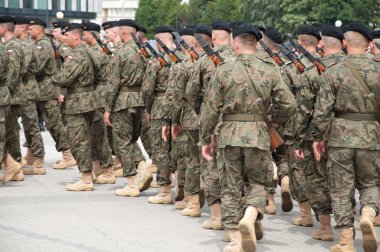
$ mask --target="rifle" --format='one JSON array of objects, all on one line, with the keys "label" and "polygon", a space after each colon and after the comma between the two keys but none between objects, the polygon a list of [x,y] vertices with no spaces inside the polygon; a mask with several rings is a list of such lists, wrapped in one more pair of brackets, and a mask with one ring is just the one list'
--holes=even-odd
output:
[{"label": "rifle", "polygon": [[173,61],[174,63],[178,63],[182,61],[176,54],[172,51],[158,38],[156,38],[156,40],[158,43],[166,53],[167,54],[168,54]]},{"label": "rifle", "polygon": [[179,43],[176,39],[174,39],[174,43],[177,51],[181,51],[181,47]]},{"label": "rifle", "polygon": [[261,40],[259,40],[260,45],[263,47],[263,48],[274,61],[280,66],[282,66],[284,63],[284,61],[275,53]]},{"label": "rifle", "polygon": [[102,49],[103,52],[107,55],[111,55],[112,53],[109,49],[106,44],[104,44],[96,34],[95,32],[91,32],[92,35],[95,39],[99,45]]},{"label": "rifle", "polygon": [[297,67],[298,71],[302,74],[304,72],[305,68],[305,67],[302,63],[297,57],[293,55],[294,54],[283,45],[280,45],[280,49],[282,52],[284,56],[285,56]]},{"label": "rifle", "polygon": [[156,51],[149,43],[150,42],[146,42],[145,44],[147,48],[151,51],[154,56],[160,63],[161,67],[169,66],[169,63],[165,60],[163,56]]},{"label": "rifle", "polygon": [[316,47],[316,50],[318,54],[322,57],[324,56],[324,50],[322,48]]},{"label": "rifle", "polygon": [[55,54],[55,58],[60,60],[62,64],[63,62],[64,64],[64,60],[63,56],[62,56],[54,43],[53,39],[51,38],[53,37],[48,36],[52,46]]},{"label": "rifle", "polygon": [[211,47],[200,35],[201,34],[195,34],[194,36],[203,49],[209,57],[209,59],[216,65],[214,66],[218,66],[224,63],[218,51],[214,51]]},{"label": "rifle", "polygon": [[186,42],[178,33],[174,32],[171,34],[173,34],[175,38],[185,49],[189,54],[192,60],[192,62],[194,62],[199,59],[199,55],[198,54],[194,49],[194,48],[189,46]]},{"label": "rifle", "polygon": [[307,57],[309,61],[313,63],[317,69],[319,74],[320,74],[326,70],[326,66],[318,59],[313,56],[304,48],[299,44],[290,39],[290,43],[300,52],[305,56]]},{"label": "rifle", "polygon": [[135,34],[136,33],[131,33],[132,37],[133,37],[134,41],[139,49],[141,53],[144,57],[145,58],[150,58],[150,56],[143,45],[137,38]]}]

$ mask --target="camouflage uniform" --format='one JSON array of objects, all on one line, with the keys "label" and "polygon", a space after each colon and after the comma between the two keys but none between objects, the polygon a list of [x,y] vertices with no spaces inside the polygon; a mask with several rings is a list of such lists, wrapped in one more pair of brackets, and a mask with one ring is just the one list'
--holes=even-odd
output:
[{"label": "camouflage uniform", "polygon": [[38,115],[36,105],[36,100],[39,96],[40,91],[35,77],[35,73],[37,65],[35,53],[36,48],[34,42],[27,36],[21,40],[21,44],[25,55],[24,64],[24,70],[27,71],[23,73],[23,81],[21,87],[22,98],[21,111],[21,115],[26,141],[32,152],[33,156],[38,157],[42,157],[45,155],[44,146],[38,123]]},{"label": "camouflage uniform", "polygon": [[141,88],[145,68],[138,53],[130,46],[130,43],[125,43],[120,42],[115,45],[115,50],[112,55],[109,65],[109,80],[107,85],[105,111],[111,113],[111,121],[113,132],[113,143],[117,157],[120,161],[123,169],[123,176],[132,176],[137,175],[136,166],[133,160],[133,144],[137,141],[139,133],[141,121],[142,111],[144,104],[142,99]]},{"label": "camouflage uniform", "polygon": [[12,96],[10,103],[11,104],[9,112],[6,119],[6,149],[12,156],[16,161],[21,161],[21,151],[20,144],[19,127],[18,120],[20,109],[20,105],[22,100],[20,87],[21,88],[23,68],[24,66],[24,53],[20,43],[20,40],[14,37],[4,43],[5,46],[8,52],[9,59],[9,63],[7,81],[7,85]]},{"label": "camouflage uniform", "polygon": [[61,152],[69,150],[69,145],[65,129],[62,122],[57,97],[59,96],[60,90],[58,87],[52,84],[52,78],[57,72],[55,55],[51,43],[48,38],[45,36],[36,42],[36,48],[35,52],[37,65],[35,75],[39,87],[40,93],[37,104],[42,113],[47,128],[56,143],[56,151]]},{"label": "camouflage uniform", "polygon": [[[328,69],[322,76],[323,84],[319,90],[315,107],[313,124],[316,128],[314,134],[315,141],[323,140],[325,131],[329,129],[327,140],[329,148],[328,152],[327,173],[331,199],[337,228],[349,228],[353,226],[354,216],[351,210],[350,193],[356,186],[360,192],[360,202],[362,206],[368,205],[378,213],[379,192],[378,187],[380,183],[380,124],[373,118],[356,118],[361,114],[375,114],[371,101],[362,93],[362,87],[349,69],[342,62]],[[364,55],[350,55],[346,59],[356,68],[376,97],[380,97],[380,88],[379,84],[380,74],[380,64]]]},{"label": "camouflage uniform", "polygon": [[107,80],[107,68],[109,61],[109,57],[105,54],[97,43],[96,43],[87,49],[92,61],[94,66],[95,78],[94,83],[96,98],[96,100],[100,109],[96,110],[94,117],[93,122],[90,129],[92,137],[92,160],[94,161],[99,160],[103,168],[108,167],[113,165],[112,153],[110,147],[108,140],[106,126],[103,121],[103,116],[105,104],[105,96]]},{"label": "camouflage uniform", "polygon": [[[271,68],[253,55],[244,54],[237,57],[236,61],[222,65],[216,69],[201,118],[202,136],[202,144],[209,144],[216,128],[218,155],[218,166],[221,182],[222,221],[226,229],[237,229],[238,225],[244,214],[244,207],[242,203],[243,176],[248,179],[249,187],[246,197],[246,204],[256,208],[259,213],[258,220],[263,218],[263,210],[267,202],[267,195],[265,188],[267,173],[272,166],[270,151],[270,143],[269,130],[257,105],[253,101],[258,97],[253,97],[253,92],[237,65],[238,62],[245,68],[253,83],[257,83],[257,86],[260,90],[264,104],[267,110],[272,101],[273,105],[273,123],[284,123],[295,110],[295,101],[290,91],[277,73]],[[251,117],[242,121],[237,117]],[[221,112],[223,116],[220,123]]]},{"label": "camouflage uniform", "polygon": [[[157,181],[158,185],[163,186],[167,185],[171,183],[172,164],[170,153],[171,146],[170,145],[171,138],[166,142],[162,141],[161,133],[162,127],[166,125],[164,118],[166,117],[165,113],[168,109],[169,103],[165,97],[165,93],[168,85],[170,67],[162,67],[157,59],[153,59],[151,64],[147,67],[143,85],[143,97],[147,112],[151,115],[151,124],[150,135],[152,140],[151,143],[151,149],[154,154],[153,157],[152,162],[157,165]],[[170,63],[170,57],[165,54],[165,59]]]},{"label": "camouflage uniform", "polygon": [[91,144],[91,137],[90,128],[93,120],[94,112],[97,108],[96,96],[93,88],[94,78],[94,69],[92,61],[84,45],[81,44],[72,49],[72,50],[66,58],[60,72],[52,78],[53,83],[58,86],[67,88],[67,93],[66,97],[67,103],[66,111],[67,115],[67,125],[71,151],[77,163],[79,169],[81,173],[92,171]]},{"label": "camouflage uniform", "polygon": [[373,60],[377,62],[380,62],[380,54],[378,54],[374,56]]},{"label": "camouflage uniform", "polygon": [[[57,48],[60,54],[64,59],[68,56],[72,49],[62,42],[63,43],[59,43],[58,48]],[[64,99],[64,100],[60,105],[60,110],[62,121],[65,126],[67,125],[66,110],[66,99]],[[56,60],[57,64],[57,68],[59,72],[61,68],[63,63],[58,59]],[[66,89],[62,88],[61,87],[60,94],[66,96]]]},{"label": "camouflage uniform", "polygon": [[9,107],[11,96],[7,84],[7,76],[9,60],[8,53],[3,43],[0,43],[0,97],[1,95],[0,104],[0,162],[2,162],[5,156],[4,156],[6,136],[6,128],[5,130],[7,113],[9,112]]}]

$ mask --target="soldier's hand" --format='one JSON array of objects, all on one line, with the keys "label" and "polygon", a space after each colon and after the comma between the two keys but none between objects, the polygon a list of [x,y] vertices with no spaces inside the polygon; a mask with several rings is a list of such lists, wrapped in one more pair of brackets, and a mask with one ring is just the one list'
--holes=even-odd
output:
[{"label": "soldier's hand", "polygon": [[213,147],[211,145],[213,144],[208,144],[210,145],[203,145],[202,148],[202,155],[207,161],[211,161],[213,159],[212,155],[213,151]]},{"label": "soldier's hand", "polygon": [[182,130],[182,127],[180,125],[176,125],[171,127],[171,132],[174,140],[176,140],[177,137]]},{"label": "soldier's hand", "polygon": [[296,149],[294,152],[295,158],[300,161],[303,160],[304,160],[304,153],[303,149]]},{"label": "soldier's hand", "polygon": [[167,142],[168,141],[168,137],[170,132],[170,126],[163,126],[162,129],[162,139],[165,141],[163,142]]},{"label": "soldier's hand", "polygon": [[63,95],[59,95],[57,99],[59,104],[62,104],[64,101],[64,96]]},{"label": "soldier's hand", "polygon": [[319,141],[321,142],[313,142],[313,152],[316,160],[319,161],[320,161],[322,154],[323,153],[325,152],[325,145],[324,141]]},{"label": "soldier's hand", "polygon": [[108,126],[112,126],[109,119],[110,115],[110,112],[105,112],[103,117],[104,119],[104,123]]}]

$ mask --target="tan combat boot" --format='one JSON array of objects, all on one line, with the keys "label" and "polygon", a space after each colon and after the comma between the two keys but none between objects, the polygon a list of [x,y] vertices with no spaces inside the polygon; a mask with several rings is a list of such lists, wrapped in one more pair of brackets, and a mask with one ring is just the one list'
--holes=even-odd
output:
[{"label": "tan combat boot", "polygon": [[228,230],[224,232],[221,238],[222,241],[227,242],[231,242],[231,238]]},{"label": "tan combat boot", "polygon": [[299,203],[300,211],[301,213],[299,217],[294,217],[292,220],[292,224],[295,225],[300,226],[311,227],[313,226],[313,222],[311,213],[311,209],[309,201],[305,201],[307,202]]},{"label": "tan combat boot", "polygon": [[66,185],[66,189],[70,191],[91,191],[94,189],[93,185],[92,176],[92,172],[84,172],[83,174],[82,172],[82,177],[80,180],[73,184],[68,184]]},{"label": "tan combat boot", "polygon": [[92,174],[92,178],[94,182],[96,181],[97,177],[101,175],[103,171],[99,160],[96,160],[92,162],[93,164]]},{"label": "tan combat boot", "polygon": [[240,232],[242,235],[242,246],[245,252],[246,251],[252,251],[252,252],[256,251],[256,241],[255,226],[254,224],[256,220],[258,215],[258,212],[255,207],[249,206],[245,211],[244,217],[240,220],[239,224],[239,228]]},{"label": "tan combat boot", "polygon": [[45,175],[46,173],[46,169],[44,165],[44,157],[34,157],[34,162],[32,166],[33,167],[23,169],[23,173],[26,175]]},{"label": "tan combat boot", "polygon": [[22,167],[21,163],[15,161],[11,155],[9,154],[8,153],[4,161],[5,165],[4,170],[4,176],[2,180],[2,183],[6,183],[10,181],[22,168]]},{"label": "tan combat boot", "polygon": [[34,161],[34,158],[32,154],[32,151],[29,147],[26,155],[26,157],[25,155],[22,159],[22,164],[26,163],[25,164],[25,165],[22,166],[30,165],[29,166],[33,165]]},{"label": "tan combat boot", "polygon": [[274,195],[272,194],[268,194],[268,204],[264,209],[264,213],[270,215],[275,215],[276,213],[276,206],[274,200]]},{"label": "tan combat boot", "polygon": [[214,204],[210,206],[211,214],[211,218],[203,222],[203,228],[207,229],[222,230],[223,228],[222,222],[221,205],[219,204]]},{"label": "tan combat boot", "polygon": [[185,209],[188,206],[189,202],[189,196],[185,191],[184,198],[180,201],[176,201],[175,204],[175,208],[181,210]]},{"label": "tan combat boot", "polygon": [[153,180],[153,173],[157,172],[157,166],[152,164],[150,165],[145,167],[142,172],[141,179],[139,186],[140,192],[147,190],[150,187]]},{"label": "tan combat boot", "polygon": [[170,184],[168,185],[161,186],[160,191],[157,195],[153,196],[151,196],[148,198],[148,202],[154,204],[173,204],[173,197],[171,192],[171,188]]},{"label": "tan combat boot", "polygon": [[201,215],[199,198],[199,194],[194,194],[196,195],[189,195],[189,204],[186,208],[181,211],[181,214],[184,216],[196,217],[200,217]]},{"label": "tan combat boot", "polygon": [[118,196],[125,196],[134,197],[138,197],[140,196],[140,192],[138,188],[137,178],[136,174],[135,176],[131,176],[127,177],[128,181],[128,185],[121,189],[116,190],[115,193]]},{"label": "tan combat boot", "polygon": [[353,228],[347,228],[349,229],[345,229],[339,230],[339,233],[340,239],[339,243],[331,247],[331,252],[353,252],[355,251],[354,246],[354,235]]},{"label": "tan combat boot", "polygon": [[152,177],[153,175],[153,181],[151,183],[150,187],[155,188],[160,188],[160,186],[158,184],[157,178],[157,174],[153,174]]},{"label": "tan combat boot", "polygon": [[116,177],[123,177],[123,170],[121,166],[121,163],[119,159],[115,157],[114,160],[114,172]]},{"label": "tan combat boot", "polygon": [[143,160],[138,163],[137,172],[140,174],[142,174],[144,171],[146,167],[146,161]]},{"label": "tan combat boot", "polygon": [[254,223],[256,238],[256,240],[261,240],[263,238],[264,234],[263,226],[261,222],[262,221],[260,221],[256,219],[256,222]]},{"label": "tan combat boot", "polygon": [[60,162],[53,164],[53,169],[64,169],[72,167],[76,165],[76,162],[70,150],[67,150],[63,152],[63,160],[60,161]]},{"label": "tan combat boot", "polygon": [[362,209],[359,224],[360,222],[360,230],[361,228],[363,238],[363,242],[362,246],[363,246],[365,252],[376,252],[378,247],[378,243],[376,233],[374,229],[373,222],[376,215],[376,211],[371,207],[369,205],[365,205]]},{"label": "tan combat boot", "polygon": [[285,212],[290,212],[293,208],[293,204],[289,186],[289,178],[288,176],[284,176],[281,180],[281,203],[282,211]]},{"label": "tan combat boot", "polygon": [[103,169],[103,173],[99,176],[97,178],[95,182],[95,184],[115,184],[116,182],[116,178],[114,173],[113,166],[109,166]]},{"label": "tan combat boot", "polygon": [[331,224],[331,220],[330,215],[326,214],[327,215],[319,215],[318,217],[320,225],[320,229],[312,233],[312,238],[317,240],[328,241],[333,241],[333,233]]},{"label": "tan combat boot", "polygon": [[19,171],[19,172],[15,174],[15,175],[12,179],[11,181],[23,181],[24,179],[24,175],[22,170]]},{"label": "tan combat boot", "polygon": [[[379,227],[380,227],[380,214],[375,217],[373,222],[374,226]],[[380,208],[380,205],[379,206]]]},{"label": "tan combat boot", "polygon": [[223,249],[223,252],[243,252],[242,243],[242,236],[241,232],[237,229],[233,229],[229,230],[229,235],[231,240],[229,244]]}]

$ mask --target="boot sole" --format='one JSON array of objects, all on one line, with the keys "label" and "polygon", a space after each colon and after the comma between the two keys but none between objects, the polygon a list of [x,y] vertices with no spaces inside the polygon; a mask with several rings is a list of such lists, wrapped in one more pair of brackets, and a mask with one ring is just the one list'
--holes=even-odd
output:
[{"label": "boot sole", "polygon": [[316,240],[327,241],[333,241],[333,236],[312,236],[312,238]]},{"label": "boot sole", "polygon": [[[239,228],[240,232],[242,235],[242,247],[244,251],[255,252],[256,250],[256,236],[254,228],[255,227],[249,228],[249,226],[244,220],[239,223]],[[254,230],[249,230],[252,229]]]},{"label": "boot sole", "polygon": [[256,240],[261,240],[263,238],[264,234],[263,227],[261,223],[262,222],[256,221],[254,224],[255,230]]},{"label": "boot sole", "polygon": [[360,222],[360,228],[362,232],[363,240],[363,245],[362,243],[365,252],[376,252],[378,247],[375,231],[372,223],[370,220],[364,220]]},{"label": "boot sole", "polygon": [[12,172],[14,173],[10,175],[9,174],[5,174],[2,182],[4,184],[12,180],[17,173],[21,170],[22,170],[22,165],[20,164],[15,171],[16,172]]},{"label": "boot sole", "polygon": [[293,208],[293,204],[290,192],[282,192],[281,195],[281,199],[282,205],[281,203],[282,211],[285,212],[290,212]]},{"label": "boot sole", "polygon": [[67,188],[65,188],[69,191],[76,192],[76,191],[80,192],[81,191],[93,191],[93,188],[88,188],[81,190],[74,190]]},{"label": "boot sole", "polygon": [[143,182],[141,188],[139,188],[140,192],[141,192],[145,191],[149,189],[152,181],[153,181],[153,176],[150,175],[150,176],[145,182],[144,184]]}]

